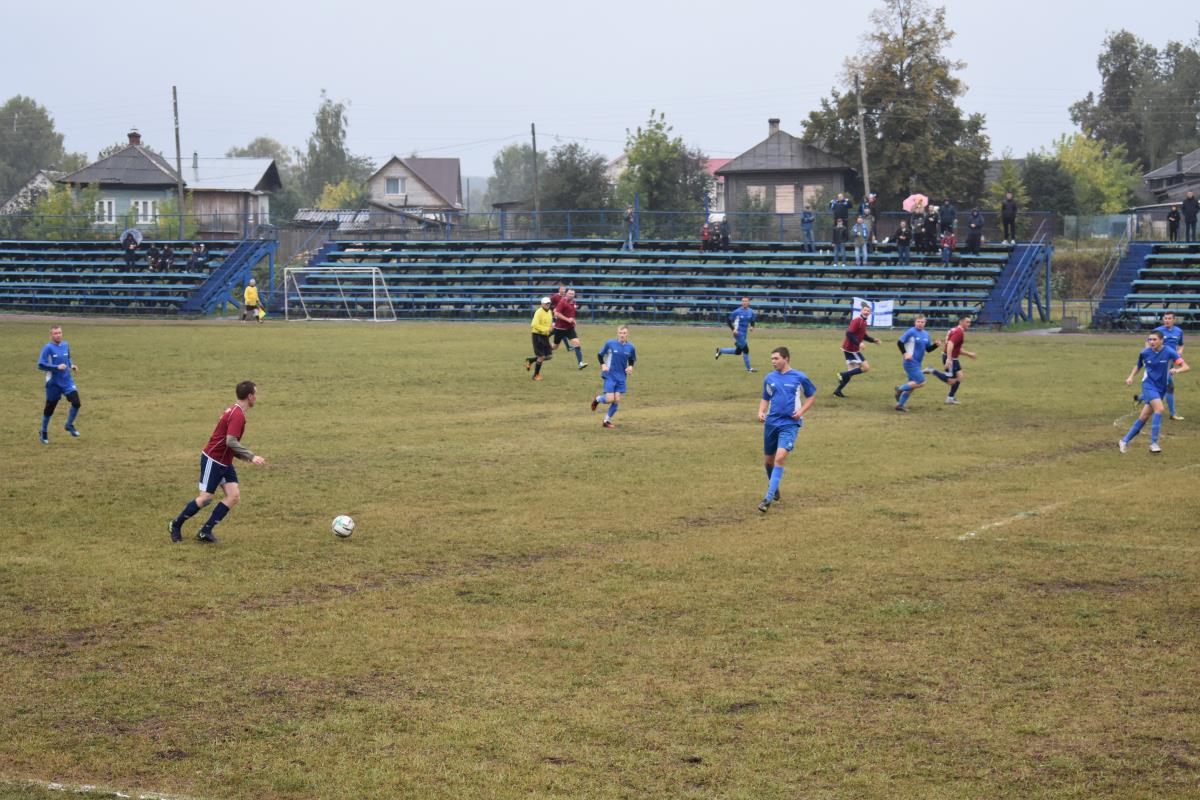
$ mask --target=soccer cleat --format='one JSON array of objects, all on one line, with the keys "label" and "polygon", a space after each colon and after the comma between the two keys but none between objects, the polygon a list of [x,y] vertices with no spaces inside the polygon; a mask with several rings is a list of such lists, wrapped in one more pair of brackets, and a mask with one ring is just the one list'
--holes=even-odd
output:
[{"label": "soccer cleat", "polygon": [[749,373],[756,373],[757,370],[752,367],[745,370]]},{"label": "soccer cleat", "polygon": [[772,502],[765,499],[758,504],[757,509],[760,513],[765,514],[767,513]]},{"label": "soccer cleat", "polygon": [[585,362],[580,362],[578,365],[578,369],[581,370],[587,367],[589,363]]},{"label": "soccer cleat", "polygon": [[1152,453],[1161,453],[1162,449],[1157,442],[1152,442],[1149,446],[1149,451]]},{"label": "soccer cleat", "polygon": [[931,368],[923,368],[922,370],[922,374],[927,375],[933,374],[934,370]]},{"label": "soccer cleat", "polygon": [[64,428],[72,437],[78,438],[82,434],[73,426],[69,425]]},{"label": "soccer cleat", "polygon": [[778,489],[776,489],[772,502],[777,502],[781,500],[781,495]]},{"label": "soccer cleat", "polygon": [[46,431],[39,431],[39,438],[40,442],[44,445],[49,445],[49,440]]},{"label": "soccer cleat", "polygon": [[532,380],[535,381],[541,381],[543,380],[543,376],[539,373],[532,376]]},{"label": "soccer cleat", "polygon": [[719,360],[721,353],[719,346],[718,348],[715,348],[715,352],[714,359]]},{"label": "soccer cleat", "polygon": [[211,531],[206,532],[202,530],[196,534],[196,538],[198,542],[203,543],[216,544],[218,541]]},{"label": "soccer cleat", "polygon": [[1185,419],[1181,416],[1177,415],[1172,415],[1171,414],[1170,419],[1176,421],[1182,421]]},{"label": "soccer cleat", "polygon": [[1118,441],[1119,452],[1123,454],[1127,452],[1127,447],[1128,447],[1127,443],[1125,439],[1122,439]]},{"label": "soccer cleat", "polygon": [[945,398],[945,404],[952,404],[956,405],[961,403],[954,397],[949,397],[949,396]]},{"label": "soccer cleat", "polygon": [[903,413],[907,413],[907,410],[905,406],[897,404],[894,410]]},{"label": "soccer cleat", "polygon": [[835,389],[833,393],[834,396],[840,398],[845,398],[845,396],[840,389]]},{"label": "soccer cleat", "polygon": [[168,526],[169,533],[171,541],[176,543],[182,541],[181,528],[177,526],[174,520],[170,520]]},{"label": "soccer cleat", "polygon": [[605,419],[602,424],[602,427],[607,428],[616,428],[615,424],[611,420]]},{"label": "soccer cleat", "polygon": [[524,365],[526,370],[528,371],[532,369],[532,362],[526,360]]},{"label": "soccer cleat", "polygon": [[591,400],[590,408],[593,413],[596,410],[599,404],[599,401],[596,397]]}]

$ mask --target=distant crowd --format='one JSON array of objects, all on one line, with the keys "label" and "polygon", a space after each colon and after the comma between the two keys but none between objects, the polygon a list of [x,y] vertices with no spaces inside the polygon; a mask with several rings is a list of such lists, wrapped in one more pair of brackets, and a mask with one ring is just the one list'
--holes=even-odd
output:
[{"label": "distant crowd", "polygon": [[[147,245],[143,254],[140,241],[131,233],[127,233],[121,241],[124,252],[124,259],[127,266],[131,270],[139,268],[139,264],[144,256],[147,271],[168,271],[174,268],[179,257],[173,245],[168,243],[160,247],[158,243],[152,242]],[[210,256],[205,243],[198,242],[192,245],[186,265],[190,269],[200,269],[207,266]]]}]

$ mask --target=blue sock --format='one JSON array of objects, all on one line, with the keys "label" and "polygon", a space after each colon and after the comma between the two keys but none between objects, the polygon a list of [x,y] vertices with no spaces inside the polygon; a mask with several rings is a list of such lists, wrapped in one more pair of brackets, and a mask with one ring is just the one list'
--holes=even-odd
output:
[{"label": "blue sock", "polygon": [[577,358],[578,363],[582,364],[583,362],[582,349],[580,345],[580,347],[573,348]]},{"label": "blue sock", "polygon": [[947,383],[949,380],[949,375],[938,370],[934,370],[931,374],[944,383]]},{"label": "blue sock", "polygon": [[950,386],[948,394],[949,397],[954,397],[962,383],[955,383]]},{"label": "blue sock", "polygon": [[181,526],[188,519],[195,515],[200,509],[194,499],[187,504],[187,505],[174,521],[177,527]]},{"label": "blue sock", "polygon": [[1133,424],[1123,440],[1127,443],[1139,434],[1145,423],[1145,421],[1139,417]]},{"label": "blue sock", "polygon": [[747,370],[751,369],[751,362],[748,353],[743,353],[743,358],[744,364]]},{"label": "blue sock", "polygon": [[784,471],[784,466],[775,466],[771,471],[770,479],[767,492],[765,498],[767,502],[773,501],[774,496],[779,487]]},{"label": "blue sock", "polygon": [[217,502],[209,518],[202,527],[202,532],[211,532],[214,527],[224,518],[230,509],[222,502]]},{"label": "blue sock", "polygon": [[44,435],[48,429],[48,425],[51,418],[49,415],[43,415],[41,427],[41,431]]},{"label": "blue sock", "polygon": [[906,404],[912,392],[906,390],[901,393],[899,398],[898,405],[902,407]]},{"label": "blue sock", "polygon": [[617,412],[619,407],[618,402],[614,401],[614,402],[610,404],[605,418],[606,420],[610,420]]},{"label": "blue sock", "polygon": [[1174,392],[1168,391],[1165,396],[1166,405],[1170,416],[1176,416],[1174,397]]},{"label": "blue sock", "polygon": [[1152,415],[1151,428],[1151,442],[1153,443],[1157,442],[1161,427],[1162,417],[1162,413],[1155,413]]},{"label": "blue sock", "polygon": [[737,348],[719,348],[719,352],[724,355],[732,355],[737,353]]},{"label": "blue sock", "polygon": [[69,428],[72,427],[79,411],[79,407],[72,405],[69,411],[67,420],[65,425]]}]

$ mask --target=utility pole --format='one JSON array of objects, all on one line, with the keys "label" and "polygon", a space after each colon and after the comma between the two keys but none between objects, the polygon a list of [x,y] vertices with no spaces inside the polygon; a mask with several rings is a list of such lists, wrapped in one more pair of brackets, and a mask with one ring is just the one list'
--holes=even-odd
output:
[{"label": "utility pole", "polygon": [[172,90],[176,154],[177,182],[178,238],[182,241],[185,237],[184,211],[185,212],[181,157],[178,103],[177,96],[177,87],[173,85]]},{"label": "utility pole", "polygon": [[862,108],[860,85],[860,78],[858,74],[855,75],[855,89],[857,108],[857,123],[860,142],[860,151],[861,157],[864,188],[864,197],[870,195],[870,188],[869,173],[867,151],[865,140],[863,106]]},{"label": "utility pole", "polygon": [[532,167],[532,179],[534,210],[535,214],[534,218],[535,230],[536,235],[540,237],[540,201],[538,185],[538,157],[536,141],[536,128],[535,123],[531,123],[532,149],[533,164]]}]

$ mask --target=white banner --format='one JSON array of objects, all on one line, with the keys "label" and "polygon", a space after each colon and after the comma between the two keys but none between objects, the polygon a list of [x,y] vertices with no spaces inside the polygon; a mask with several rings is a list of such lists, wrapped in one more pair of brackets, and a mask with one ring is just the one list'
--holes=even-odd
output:
[{"label": "white banner", "polygon": [[864,305],[871,307],[871,314],[868,319],[868,325],[875,327],[892,327],[893,321],[894,301],[877,301],[873,302],[859,297],[854,297],[852,303],[852,314],[857,314]]}]

